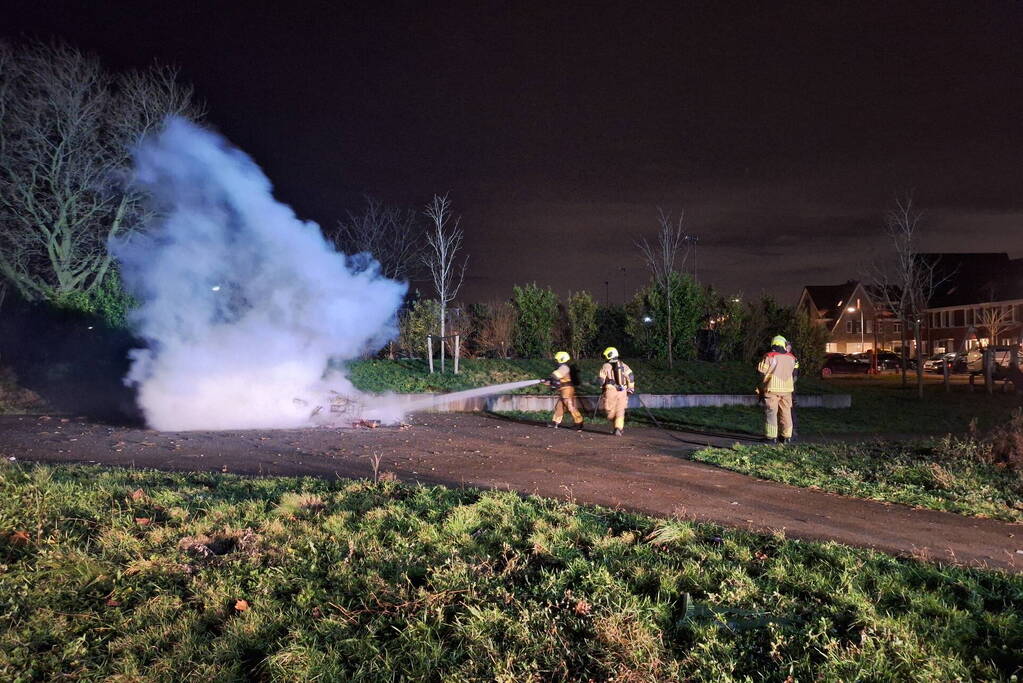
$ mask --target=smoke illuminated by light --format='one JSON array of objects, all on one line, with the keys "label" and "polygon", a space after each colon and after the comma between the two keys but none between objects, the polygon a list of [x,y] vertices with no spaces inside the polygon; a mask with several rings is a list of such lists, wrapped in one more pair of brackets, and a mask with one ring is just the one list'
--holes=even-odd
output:
[{"label": "smoke illuminated by light", "polygon": [[137,183],[152,195],[157,220],[129,240],[112,245],[128,287],[141,303],[130,320],[147,347],[135,350],[127,382],[137,387],[139,404],[150,427],[167,430],[297,427],[310,424],[311,410],[324,403],[330,392],[355,393],[344,375],[328,369],[383,345],[396,334],[396,314],[407,286],[384,278],[363,257],[355,268],[324,239],[317,224],[298,219],[290,208],[274,200],[270,181],[249,157],[218,136],[183,119],[169,119],[163,131],[144,140],[134,153]]}]

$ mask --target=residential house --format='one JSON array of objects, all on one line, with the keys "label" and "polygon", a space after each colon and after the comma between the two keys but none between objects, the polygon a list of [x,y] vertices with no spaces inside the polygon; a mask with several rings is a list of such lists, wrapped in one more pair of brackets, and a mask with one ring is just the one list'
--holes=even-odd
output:
[{"label": "residential house", "polygon": [[[1023,259],[1010,259],[1006,253],[968,253],[964,254],[920,254],[934,269],[936,288],[922,320],[922,354],[971,349],[978,346],[1019,344],[1023,334]],[[828,352],[851,353],[874,348],[900,350],[905,335],[910,355],[916,356],[911,330],[906,330],[881,304],[872,287],[851,279],[842,285],[805,286],[797,307],[810,315],[829,330]]]},{"label": "residential house", "polygon": [[839,285],[806,286],[796,309],[808,313],[813,319],[827,328],[829,332],[826,352],[853,353],[878,348],[900,348],[902,335],[901,323],[890,319],[890,315],[879,306],[866,285],[859,281],[851,280]]},{"label": "residential house", "polygon": [[1023,259],[1010,259],[1006,253],[967,253],[963,254],[922,254],[921,258],[934,265],[935,279],[938,283],[928,309],[926,319],[926,339],[933,352],[960,351],[987,345],[1010,345],[1019,343],[1023,326]]}]

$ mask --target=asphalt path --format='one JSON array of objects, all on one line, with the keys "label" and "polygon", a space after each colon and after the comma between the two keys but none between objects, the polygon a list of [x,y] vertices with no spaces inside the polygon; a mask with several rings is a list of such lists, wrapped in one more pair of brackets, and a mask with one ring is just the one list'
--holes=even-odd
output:
[{"label": "asphalt path", "polygon": [[250,475],[276,475],[356,478],[373,476],[375,460],[378,472],[392,472],[402,481],[508,490],[618,508],[664,517],[678,517],[808,540],[829,540],[926,560],[1023,572],[1023,525],[846,497],[762,480],[687,459],[693,450],[708,445],[729,446],[738,439],[644,428],[628,429],[624,437],[612,437],[603,425],[580,433],[479,414],[420,414],[406,426],[350,429],[263,430],[171,433],[56,416],[0,416],[0,455],[8,459],[57,463],[91,463],[177,471],[216,471]]}]

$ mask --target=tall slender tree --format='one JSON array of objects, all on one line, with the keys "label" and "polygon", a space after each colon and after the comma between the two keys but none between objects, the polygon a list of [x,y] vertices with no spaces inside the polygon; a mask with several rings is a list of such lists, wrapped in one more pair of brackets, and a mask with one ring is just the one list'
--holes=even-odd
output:
[{"label": "tall slender tree", "polygon": [[688,237],[683,228],[684,210],[680,211],[677,221],[674,220],[671,214],[659,209],[659,230],[656,244],[652,244],[644,237],[637,244],[657,284],[661,289],[666,302],[667,328],[667,356],[669,369],[673,367],[672,310],[672,296],[671,289],[675,273],[684,266],[688,254],[684,253],[679,261],[679,252]]},{"label": "tall slender tree", "polygon": [[468,261],[467,257],[458,262],[458,253],[462,245],[463,233],[460,227],[460,217],[453,217],[449,198],[446,193],[443,197],[436,194],[425,208],[424,212],[430,223],[426,233],[427,248],[423,255],[423,262],[430,274],[440,305],[441,369],[444,370],[446,324],[448,306],[455,298],[463,283]]},{"label": "tall slender tree", "polygon": [[[895,204],[885,215],[885,227],[893,248],[894,263],[889,269],[876,269],[874,279],[874,290],[885,307],[899,320],[903,322],[903,328],[913,330],[917,360],[916,367],[918,397],[923,398],[922,321],[929,303],[936,289],[944,281],[936,276],[937,260],[921,256],[918,248],[919,234],[918,227],[923,215],[915,206],[912,196],[896,197]],[[903,358],[905,362],[905,345],[903,343]]]}]

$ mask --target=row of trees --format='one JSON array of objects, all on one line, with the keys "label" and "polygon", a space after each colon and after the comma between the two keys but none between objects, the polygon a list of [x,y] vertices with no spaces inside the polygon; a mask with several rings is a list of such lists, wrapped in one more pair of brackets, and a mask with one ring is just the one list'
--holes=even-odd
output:
[{"label": "row of trees", "polygon": [[[770,338],[779,333],[792,340],[804,368],[814,373],[822,363],[827,331],[793,308],[782,306],[769,297],[744,302],[739,296],[724,296],[710,288],[699,286],[689,275],[673,275],[666,298],[654,279],[625,306],[600,306],[589,292],[573,292],[562,302],[553,290],[533,284],[514,287],[510,300],[452,307],[448,327],[462,336],[462,352],[469,357],[550,357],[555,350],[566,349],[576,358],[597,357],[602,349],[613,344],[625,355],[663,361],[696,359],[752,361],[767,349]],[[437,333],[441,303],[434,299],[417,299],[401,314],[398,353],[407,357],[425,357],[427,335]]]}]

